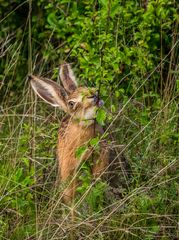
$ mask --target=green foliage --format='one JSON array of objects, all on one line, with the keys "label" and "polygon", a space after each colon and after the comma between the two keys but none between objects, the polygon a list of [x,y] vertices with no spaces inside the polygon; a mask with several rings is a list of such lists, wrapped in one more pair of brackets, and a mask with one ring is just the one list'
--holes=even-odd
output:
[{"label": "green foliage", "polygon": [[[29,19],[29,2],[16,0],[14,3],[2,0],[0,11],[1,20],[0,41],[0,72],[0,99],[1,103],[0,112],[0,150],[1,154],[0,177],[1,196],[0,201],[0,239],[86,239],[89,234],[89,239],[178,239],[177,226],[178,200],[178,150],[179,136],[178,95],[179,91],[178,64],[178,8],[177,1],[160,0],[156,1],[89,0],[81,1],[58,0],[48,1],[42,0],[32,1],[32,11]],[[112,147],[119,153],[118,145],[125,144],[125,153],[132,168],[133,175],[123,192],[123,186],[118,187],[122,193],[120,197],[114,198],[111,190],[108,197],[110,201],[105,201],[104,195],[109,186],[101,180],[97,181],[92,188],[93,180],[91,175],[90,164],[82,164],[79,177],[81,182],[78,191],[81,197],[89,190],[85,200],[88,205],[87,209],[77,209],[77,216],[78,222],[72,222],[68,214],[69,210],[61,202],[61,189],[55,192],[55,184],[56,168],[54,159],[57,139],[58,123],[61,119],[58,112],[40,102],[36,105],[30,93],[26,75],[30,73],[32,64],[33,74],[45,76],[57,81],[59,64],[64,61],[71,62],[80,85],[96,87],[99,91],[100,96],[105,102],[105,108],[98,109],[97,122],[101,125],[107,125],[105,136],[112,136]],[[76,150],[76,155],[79,160],[88,148],[94,148],[98,154],[100,137],[95,137],[85,145]],[[116,173],[121,176],[123,172]]]},{"label": "green foliage", "polygon": [[87,146],[83,146],[79,147],[77,150],[76,148],[76,153],[75,154],[76,158],[80,160],[80,159],[82,156],[87,150],[88,149]]},{"label": "green foliage", "polygon": [[[99,154],[100,148],[100,139],[98,136],[91,139],[84,145],[80,147],[76,150],[76,155],[77,159],[81,160],[81,164],[78,170],[78,181],[80,182],[77,191],[79,193],[79,197],[78,201],[86,192],[89,192],[85,198],[85,200],[87,203],[90,210],[90,211],[95,212],[101,210],[101,209],[104,205],[105,198],[104,197],[105,192],[107,187],[107,183],[99,179],[95,184],[92,182],[96,180],[94,179],[93,178],[92,171],[95,162],[98,163]],[[88,161],[82,161],[83,154],[84,154],[88,151],[92,151],[92,153],[89,158]]]},{"label": "green foliage", "polygon": [[90,162],[90,164],[86,162],[87,163],[83,163],[80,168],[79,178],[80,182],[80,186],[77,188],[77,192],[81,194],[79,195],[82,196],[87,192],[89,192],[85,198],[86,203],[87,202],[89,210],[93,212],[97,212],[101,210],[103,208],[105,199],[104,196],[107,186],[107,184],[101,180],[94,184],[92,188],[91,187],[92,182],[93,178],[91,171],[92,167],[92,162]]},{"label": "green foliage", "polygon": [[105,125],[106,115],[106,111],[103,109],[99,109],[97,113],[97,117],[96,118],[97,122],[101,125]]}]

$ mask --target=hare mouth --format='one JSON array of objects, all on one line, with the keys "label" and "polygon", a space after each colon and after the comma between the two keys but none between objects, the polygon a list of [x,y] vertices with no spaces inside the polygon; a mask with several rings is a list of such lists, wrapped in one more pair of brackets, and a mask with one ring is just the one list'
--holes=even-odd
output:
[{"label": "hare mouth", "polygon": [[102,107],[104,105],[104,101],[100,99],[96,102],[96,106],[98,107]]},{"label": "hare mouth", "polygon": [[88,120],[96,119],[95,118],[97,108],[96,104],[95,106],[90,107],[85,110],[84,114],[83,119]]},{"label": "hare mouth", "polygon": [[99,107],[103,106],[104,105],[104,101],[99,98],[100,97],[95,95],[93,98],[93,100],[96,106]]}]

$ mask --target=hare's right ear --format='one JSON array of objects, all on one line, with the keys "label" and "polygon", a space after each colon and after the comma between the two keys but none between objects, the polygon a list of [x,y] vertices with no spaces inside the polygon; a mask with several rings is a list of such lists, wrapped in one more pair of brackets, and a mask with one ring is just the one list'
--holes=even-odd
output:
[{"label": "hare's right ear", "polygon": [[65,89],[68,93],[72,93],[77,87],[77,83],[72,69],[71,68],[70,64],[66,63],[65,63],[60,66],[60,77],[62,82]]},{"label": "hare's right ear", "polygon": [[53,106],[62,108],[65,111],[67,111],[67,103],[66,105],[67,94],[63,87],[60,86],[56,83],[55,82],[48,79],[44,79],[31,75],[29,77],[31,84],[32,87],[36,94],[40,97],[46,102]]}]

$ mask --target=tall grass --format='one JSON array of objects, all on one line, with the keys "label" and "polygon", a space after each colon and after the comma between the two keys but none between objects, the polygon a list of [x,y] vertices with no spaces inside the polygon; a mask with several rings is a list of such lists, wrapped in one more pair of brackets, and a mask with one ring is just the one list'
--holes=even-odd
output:
[{"label": "tall grass", "polygon": [[[43,49],[44,56],[38,53],[38,49],[32,49],[35,45],[32,35],[34,28],[30,23],[30,10],[24,27],[17,36],[13,33],[1,38],[1,56],[3,69],[1,85],[0,134],[0,212],[0,239],[52,239],[145,239],[179,239],[178,223],[179,217],[178,197],[179,157],[179,121],[178,96],[179,92],[178,75],[178,38],[177,31],[178,22],[172,30],[172,41],[169,48],[165,53],[161,50],[160,55],[156,56],[159,64],[151,67],[150,72],[140,71],[140,81],[138,76],[134,79],[130,79],[130,74],[135,75],[125,61],[127,70],[120,72],[123,85],[119,85],[119,78],[114,77],[113,89],[108,87],[113,83],[105,81],[109,75],[109,81],[111,72],[105,73],[105,67],[109,70],[113,56],[111,52],[111,59],[105,59],[105,51],[100,51],[99,57],[101,64],[100,68],[102,72],[96,74],[97,79],[91,80],[91,74],[95,74],[96,69],[91,68],[89,58],[89,65],[83,62],[79,48],[59,53],[60,58],[70,61],[74,60],[75,51],[79,54],[78,63],[83,67],[76,73],[83,78],[89,76],[89,84],[95,84],[100,87],[106,103],[106,132],[110,137],[117,155],[124,154],[132,169],[132,177],[124,179],[118,189],[112,189],[106,184],[104,202],[94,210],[90,208],[87,198],[100,180],[98,179],[91,183],[85,192],[70,206],[66,206],[62,201],[63,190],[65,186],[57,181],[56,147],[58,130],[63,115],[60,110],[54,109],[42,102],[33,94],[26,76],[33,71],[43,75],[51,75],[53,79],[58,75],[57,64],[53,58],[54,50],[50,43],[53,33],[53,29],[46,39]],[[28,62],[25,75],[21,66],[25,66],[24,53],[28,50]],[[16,10],[16,8],[0,21],[5,22]],[[102,39],[103,28],[98,28],[98,32]],[[120,43],[116,34],[115,41],[117,48]],[[104,82],[97,81],[100,74],[104,78]],[[100,11],[102,20],[104,11],[101,5]],[[71,211],[75,211],[75,218],[71,218]],[[109,39],[105,40],[105,45],[111,44]],[[119,177],[124,175],[121,169],[118,173]],[[28,44],[25,44],[24,38],[28,40]],[[163,67],[167,67],[167,75]],[[70,5],[64,11],[70,10]],[[103,198],[104,191],[100,191]],[[121,151],[120,145],[124,145]],[[87,46],[83,45],[84,51]],[[125,48],[130,44],[126,43]]]}]

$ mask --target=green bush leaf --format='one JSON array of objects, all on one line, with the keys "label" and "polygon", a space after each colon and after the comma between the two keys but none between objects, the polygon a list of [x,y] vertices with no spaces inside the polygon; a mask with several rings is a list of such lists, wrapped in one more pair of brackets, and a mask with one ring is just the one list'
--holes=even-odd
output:
[{"label": "green bush leaf", "polygon": [[82,157],[81,156],[86,152],[87,148],[88,150],[87,146],[83,145],[84,146],[80,146],[80,147],[76,149],[75,155],[78,160]]},{"label": "green bush leaf", "polygon": [[103,109],[99,109],[97,113],[97,117],[96,118],[97,122],[101,125],[105,125],[104,121],[106,120],[106,111]]}]

